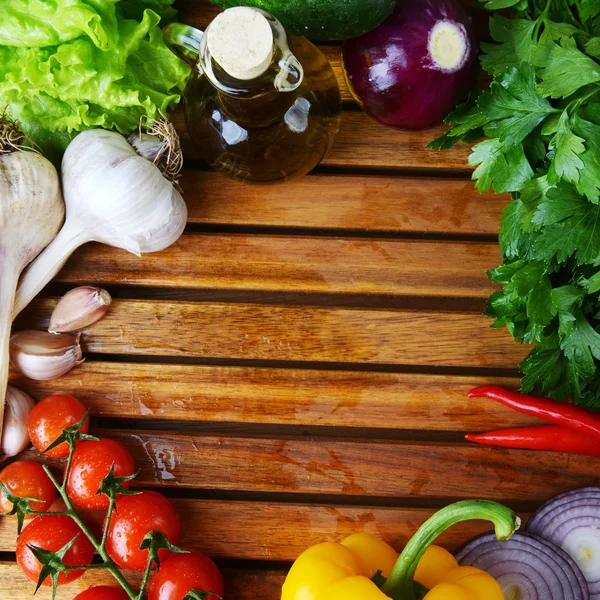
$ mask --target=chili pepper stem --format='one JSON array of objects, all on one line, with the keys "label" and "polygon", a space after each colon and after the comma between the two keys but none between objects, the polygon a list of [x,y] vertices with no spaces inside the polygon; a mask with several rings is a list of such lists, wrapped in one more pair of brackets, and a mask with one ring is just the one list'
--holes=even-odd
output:
[{"label": "chili pepper stem", "polygon": [[414,585],[414,577],[418,564],[426,550],[436,539],[440,534],[453,525],[466,520],[478,519],[491,521],[494,525],[496,535],[499,540],[507,539],[520,527],[520,520],[512,510],[496,502],[481,500],[468,500],[449,505],[436,513],[422,525],[406,546],[397,561],[382,589],[385,594],[394,600],[416,600]]}]

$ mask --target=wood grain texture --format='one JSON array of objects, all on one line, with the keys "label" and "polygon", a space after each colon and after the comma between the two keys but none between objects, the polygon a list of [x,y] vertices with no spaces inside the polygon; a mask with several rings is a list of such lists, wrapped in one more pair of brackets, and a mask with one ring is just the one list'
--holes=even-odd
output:
[{"label": "wood grain texture", "polygon": [[[506,501],[542,501],[554,495],[580,486],[598,485],[600,481],[595,457],[559,453],[498,449],[474,445],[427,442],[351,440],[320,438],[212,435],[165,431],[147,431],[97,430],[97,434],[119,440],[128,447],[140,469],[137,485],[233,491],[385,497],[404,498],[485,498]],[[531,473],[535,473],[535,485],[531,486]]]},{"label": "wood grain texture", "polygon": [[[340,129],[332,148],[321,164],[329,167],[374,168],[381,170],[406,169],[412,170],[429,169],[450,169],[469,173],[474,169],[466,163],[470,152],[470,146],[460,143],[446,151],[430,150],[425,145],[443,133],[447,127],[443,125],[420,131],[397,130],[380,124],[359,110],[347,110],[343,112]],[[200,157],[187,132],[185,126],[183,111],[179,109],[172,114],[172,120],[180,137],[184,156],[189,160],[199,159]]]},{"label": "wood grain texture", "polygon": [[[279,600],[285,572],[270,570],[223,569],[223,573],[226,584],[225,595],[232,600]],[[16,564],[8,562],[0,562],[0,585],[3,600],[21,600],[33,598],[35,585],[22,574]],[[89,571],[83,577],[70,584],[60,588],[57,597],[61,600],[72,600],[81,592],[93,586],[101,585],[118,586],[109,574],[99,571]],[[51,600],[52,596],[50,589],[44,587],[34,596],[38,600]],[[138,585],[141,579],[140,574],[128,572],[127,577],[130,582]]]},{"label": "wood grain texture", "polygon": [[432,431],[457,431],[471,432],[539,424],[539,420],[519,413],[487,399],[467,399],[468,390],[479,385],[492,384],[516,388],[519,380],[502,378],[314,370],[100,362],[89,361],[59,379],[43,382],[30,380],[14,372],[10,382],[39,399],[53,393],[67,393],[78,397],[96,416],[225,423],[378,428]]},{"label": "wood grain texture", "polygon": [[500,253],[497,244],[488,242],[449,242],[297,236],[185,234],[174,245],[162,252],[145,254],[141,257],[101,244],[87,244],[78,250],[57,277],[56,281],[122,285],[194,288],[198,289],[356,294],[485,298],[496,288],[484,274],[500,262]]},{"label": "wood grain texture", "polygon": [[[490,329],[490,319],[480,314],[436,311],[323,308],[319,307],[251,304],[116,300],[105,318],[83,332],[84,347],[89,352],[107,354],[256,360],[415,365],[461,367],[515,368],[530,348],[516,344],[504,329]],[[17,327],[45,327],[57,299],[45,298],[33,303],[18,321]]]},{"label": "wood grain texture", "polygon": [[435,178],[314,175],[298,179],[286,184],[284,193],[280,186],[248,186],[213,172],[185,170],[181,182],[189,213],[189,222],[198,224],[297,228],[300,232],[304,228],[328,230],[404,233],[451,234],[470,235],[474,234],[497,235],[501,213],[509,199],[508,195],[478,192],[470,180]]},{"label": "wood grain texture", "polygon": [[[268,502],[173,499],[173,504],[185,520],[179,544],[182,548],[209,554],[219,560],[224,559],[262,560],[291,562],[306,548],[324,541],[338,542],[348,535],[363,531],[382,538],[397,549],[402,549],[421,524],[433,514],[434,510],[402,507],[385,508],[370,506],[357,507],[353,506]],[[474,536],[491,529],[489,522],[467,521],[446,531],[438,541],[453,551]],[[14,551],[16,528],[15,518],[0,520],[0,551],[7,552]],[[94,521],[102,520],[102,513],[94,513],[85,517]],[[56,510],[62,508],[56,503]]]}]

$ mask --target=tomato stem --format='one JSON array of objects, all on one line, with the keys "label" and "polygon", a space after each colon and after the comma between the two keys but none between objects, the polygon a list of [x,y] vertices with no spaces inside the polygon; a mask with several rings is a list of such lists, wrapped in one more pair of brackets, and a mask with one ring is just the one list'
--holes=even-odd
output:
[{"label": "tomato stem", "polygon": [[70,450],[63,482],[61,485],[48,467],[44,466],[44,470],[56,488],[64,502],[67,510],[57,514],[71,517],[77,524],[93,546],[95,550],[100,556],[103,562],[82,567],[73,567],[78,570],[91,569],[106,569],[120,585],[131,600],[141,600],[148,579],[152,561],[150,560],[147,570],[148,574],[144,579],[140,592],[136,594],[132,587],[109,556],[106,550],[106,544],[111,515],[114,509],[115,501],[114,495],[111,495],[109,513],[107,517],[101,543],[99,543],[89,528],[77,513],[67,493],[66,488],[71,469],[73,456],[76,444],[75,440],[69,439]]},{"label": "tomato stem", "polygon": [[109,529],[112,516],[115,507],[116,501],[115,496],[111,494],[109,501],[109,506],[104,528],[103,534],[100,546],[101,550],[105,552]]},{"label": "tomato stem", "polygon": [[146,586],[148,582],[152,566],[153,560],[152,553],[148,551],[148,561],[146,567],[140,587],[140,590],[136,600],[142,600]]}]

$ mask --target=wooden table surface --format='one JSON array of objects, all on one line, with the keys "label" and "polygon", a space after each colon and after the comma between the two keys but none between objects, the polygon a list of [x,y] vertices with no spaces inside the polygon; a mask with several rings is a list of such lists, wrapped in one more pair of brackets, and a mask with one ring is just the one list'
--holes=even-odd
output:
[{"label": "wooden table surface", "polygon": [[[83,333],[87,362],[53,382],[33,382],[15,374],[12,381],[39,399],[55,390],[74,394],[92,408],[97,433],[121,440],[131,450],[141,471],[136,485],[163,491],[176,505],[184,522],[181,546],[213,555],[226,574],[229,600],[278,600],[286,568],[305,547],[323,540],[339,540],[351,532],[368,530],[400,548],[429,514],[452,500],[481,497],[505,502],[526,514],[550,496],[575,487],[600,483],[596,458],[479,447],[463,442],[463,433],[536,423],[488,400],[467,400],[467,389],[486,382],[518,387],[518,365],[528,349],[515,344],[505,330],[494,330],[481,312],[493,287],[484,273],[501,261],[496,234],[507,197],[475,192],[467,165],[468,147],[461,146],[443,153],[426,150],[425,144],[443,129],[408,133],[382,127],[357,109],[342,79],[338,44],[322,45],[340,78],[345,108],[341,129],[331,153],[313,174],[283,186],[255,187],[240,185],[204,167],[186,136],[181,111],[175,115],[188,163],[182,179],[190,222],[181,240],[165,252],[139,257],[92,243],[75,253],[55,282],[20,320],[18,326],[45,327],[57,296],[77,284],[92,283],[106,287],[116,299],[106,318]],[[14,563],[15,524],[6,518],[0,522],[0,596],[5,600],[24,600],[32,597],[34,586],[23,577]],[[218,10],[205,0],[180,3],[181,21],[204,27]],[[442,538],[450,550],[487,526],[477,522],[454,528]],[[59,591],[60,600],[70,600],[89,585],[110,579],[96,572]],[[43,590],[36,597],[45,600],[51,595]]]}]

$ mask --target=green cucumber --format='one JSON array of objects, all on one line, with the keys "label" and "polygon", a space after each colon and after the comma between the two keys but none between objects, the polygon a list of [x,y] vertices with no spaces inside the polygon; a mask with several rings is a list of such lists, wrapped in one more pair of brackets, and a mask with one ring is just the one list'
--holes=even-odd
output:
[{"label": "green cucumber", "polygon": [[210,0],[225,9],[235,6],[248,6],[263,9],[277,17],[289,33],[300,35],[316,40],[332,40],[347,39],[359,36],[377,27],[391,12],[397,0]]}]

